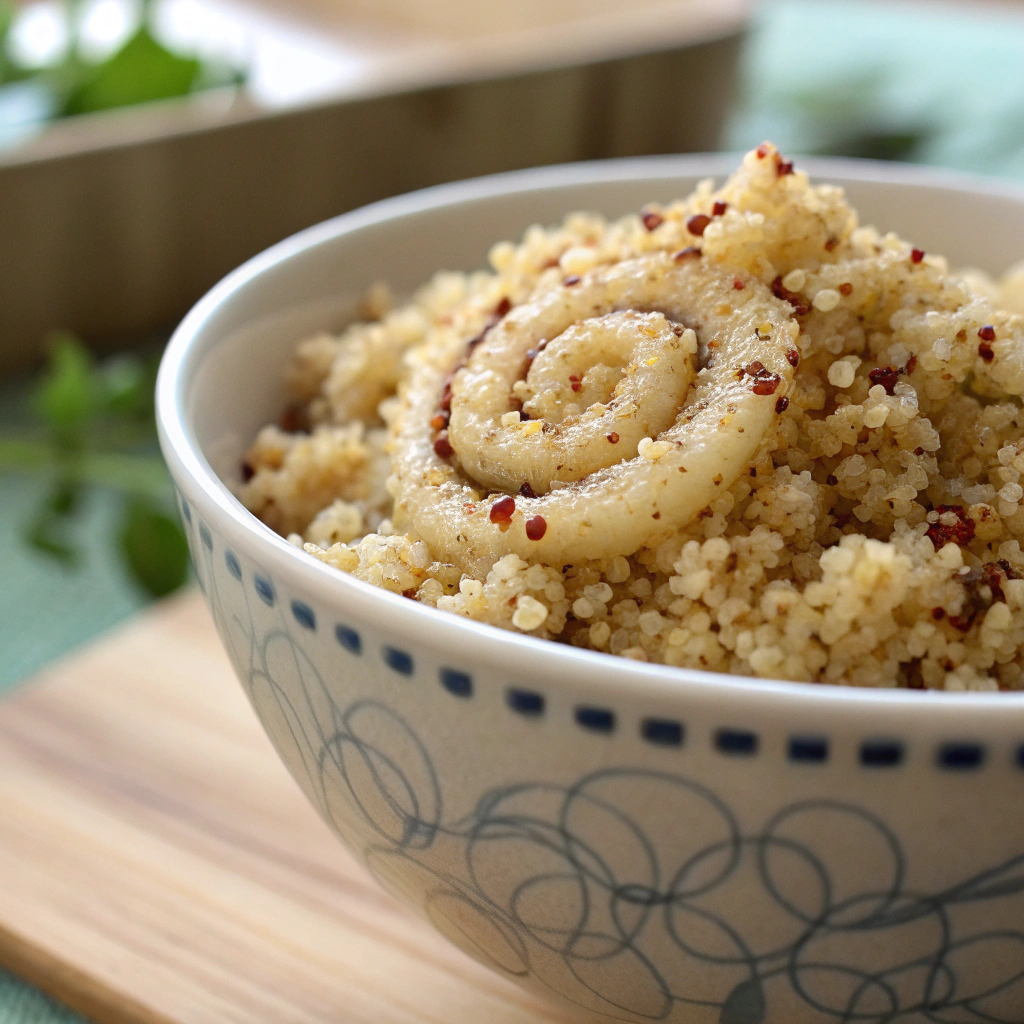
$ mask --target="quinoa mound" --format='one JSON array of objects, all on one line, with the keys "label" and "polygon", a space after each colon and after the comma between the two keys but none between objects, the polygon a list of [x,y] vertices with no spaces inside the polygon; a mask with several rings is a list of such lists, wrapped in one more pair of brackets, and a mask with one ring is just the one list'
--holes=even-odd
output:
[{"label": "quinoa mound", "polygon": [[[292,402],[280,426],[265,426],[246,455],[238,495],[249,510],[312,557],[409,599],[499,627],[643,661],[758,677],[856,685],[957,690],[1024,690],[1024,408],[1024,317],[1024,274],[1012,271],[998,284],[977,271],[951,273],[944,258],[858,222],[840,187],[814,184],[766,144],[751,152],[723,188],[703,181],[689,198],[610,223],[593,214],[572,214],[557,228],[530,227],[520,243],[500,242],[490,252],[490,269],[470,274],[440,273],[396,309],[381,286],[368,295],[364,319],[337,336],[322,334],[299,343],[285,380]],[[666,528],[634,551],[600,553],[585,562],[549,564],[511,552],[469,567],[446,560],[416,530],[397,496],[394,458],[416,368],[438,359],[458,371],[483,335],[522,304],[622,263],[661,252],[732,276],[736,308],[756,289],[780,301],[792,319],[791,379],[759,391],[767,370],[747,367],[756,395],[770,394],[775,414],[755,453],[732,483],[690,521]],[[558,415],[584,416],[627,370],[602,365],[568,378],[566,394],[599,395],[594,405]],[[506,530],[517,505],[538,498],[528,484],[508,495],[480,486],[495,531]],[[434,451],[453,475],[463,471],[448,442],[441,394]],[[673,446],[654,435],[621,459],[652,460]],[[526,537],[544,533],[543,517],[526,522]],[[524,436],[541,429],[523,413]]]}]

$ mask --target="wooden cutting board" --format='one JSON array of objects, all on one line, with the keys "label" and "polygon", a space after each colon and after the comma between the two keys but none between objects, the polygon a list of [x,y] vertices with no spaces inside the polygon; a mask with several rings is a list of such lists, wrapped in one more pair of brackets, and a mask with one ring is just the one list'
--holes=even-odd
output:
[{"label": "wooden cutting board", "polygon": [[316,816],[273,752],[231,671],[199,595],[189,594],[164,604],[43,674],[0,705],[0,963],[101,1024],[538,1024],[568,1020],[455,950],[383,893]]}]

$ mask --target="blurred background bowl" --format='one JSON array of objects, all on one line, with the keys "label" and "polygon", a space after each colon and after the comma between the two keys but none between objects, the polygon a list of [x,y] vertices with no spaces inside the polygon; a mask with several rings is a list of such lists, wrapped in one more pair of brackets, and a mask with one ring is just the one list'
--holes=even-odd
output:
[{"label": "blurred background bowl", "polygon": [[214,282],[249,256],[303,227],[377,199],[441,182],[509,169],[594,158],[715,149],[721,142],[736,84],[736,70],[751,0],[639,0],[629,5],[561,0],[500,5],[454,0],[436,3],[305,0],[297,5],[263,4],[268,13],[246,15],[254,24],[247,90],[220,89],[182,99],[71,118],[0,152],[0,309],[0,374],[35,364],[46,333],[59,325],[109,350],[171,325]]}]

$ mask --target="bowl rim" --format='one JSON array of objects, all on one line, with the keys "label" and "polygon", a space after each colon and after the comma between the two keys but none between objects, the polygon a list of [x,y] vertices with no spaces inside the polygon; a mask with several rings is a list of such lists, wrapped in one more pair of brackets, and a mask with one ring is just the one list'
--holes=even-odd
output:
[{"label": "bowl rim", "polygon": [[[526,197],[553,187],[599,183],[624,183],[678,176],[720,176],[736,168],[742,153],[703,153],[604,160],[517,170],[435,186],[373,203],[304,229],[249,259],[222,279],[188,313],[173,334],[161,361],[156,388],[156,417],[162,451],[175,476],[184,477],[234,535],[259,549],[265,566],[290,576],[300,575],[307,590],[329,606],[346,597],[360,603],[377,622],[387,622],[394,633],[434,647],[439,627],[449,631],[452,645],[469,662],[512,664],[547,677],[554,689],[566,678],[584,679],[595,694],[620,694],[624,685],[641,695],[709,700],[747,706],[771,704],[780,709],[800,707],[825,712],[845,709],[957,721],[968,709],[989,722],[1008,709],[1024,710],[1024,693],[920,691],[774,680],[647,663],[517,633],[434,609],[361,581],[304,554],[250,513],[219,478],[201,451],[186,418],[184,401],[194,372],[219,339],[203,338],[211,318],[240,291],[285,262],[348,234],[411,215],[510,194]],[[1024,202],[1024,189],[996,179],[930,167],[845,158],[796,158],[812,178],[934,187]]]}]

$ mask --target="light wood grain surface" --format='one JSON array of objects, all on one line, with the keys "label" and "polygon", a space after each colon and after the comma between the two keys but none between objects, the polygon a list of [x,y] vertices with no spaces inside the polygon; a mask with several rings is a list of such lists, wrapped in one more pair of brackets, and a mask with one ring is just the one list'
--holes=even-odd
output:
[{"label": "light wood grain surface", "polygon": [[232,674],[198,594],[190,594],[160,606],[34,681],[0,706],[0,962],[101,1024],[541,1024],[569,1020],[460,954],[381,892],[315,815],[274,754]]}]

